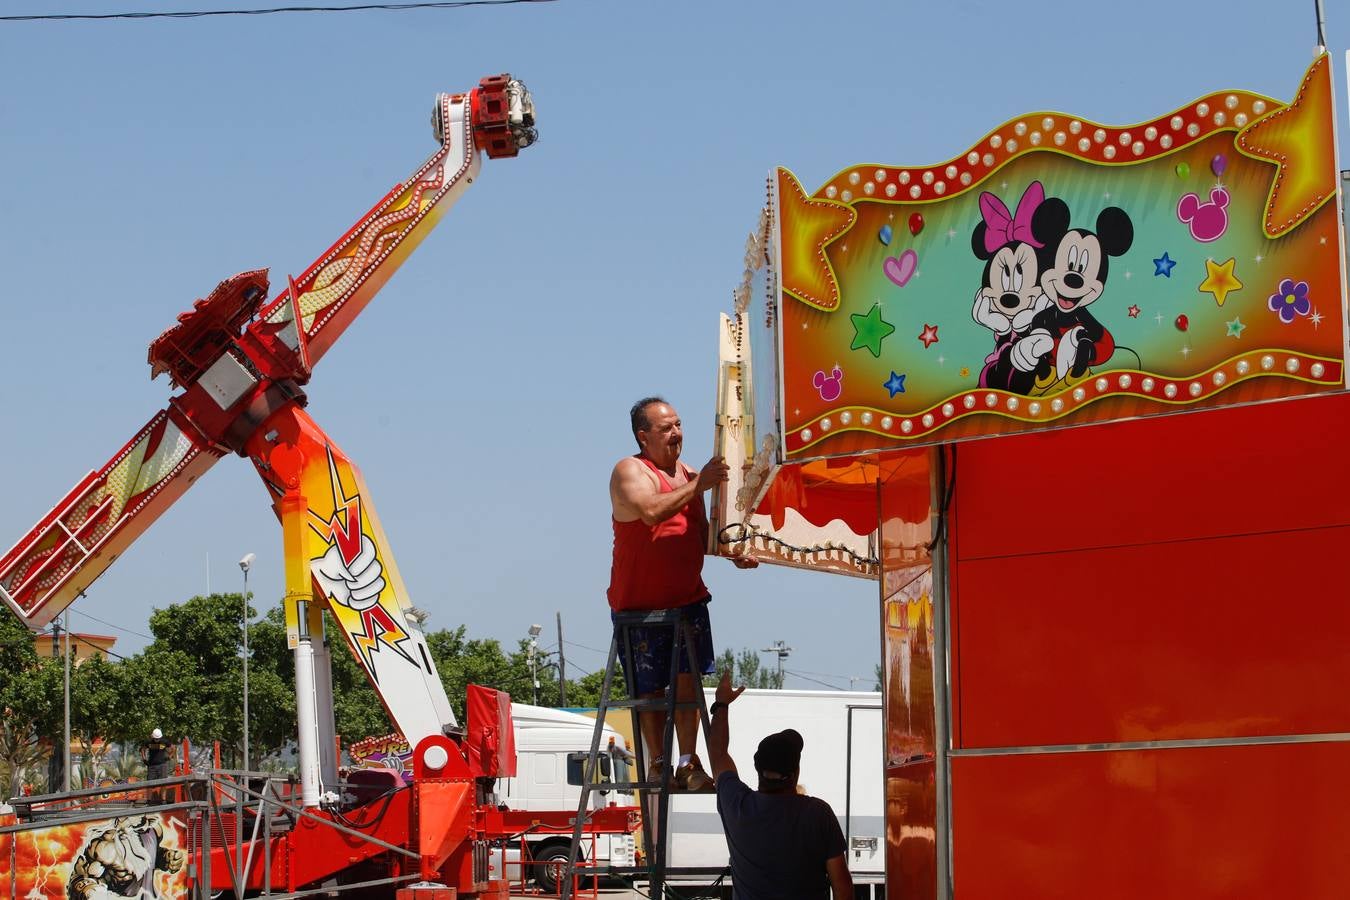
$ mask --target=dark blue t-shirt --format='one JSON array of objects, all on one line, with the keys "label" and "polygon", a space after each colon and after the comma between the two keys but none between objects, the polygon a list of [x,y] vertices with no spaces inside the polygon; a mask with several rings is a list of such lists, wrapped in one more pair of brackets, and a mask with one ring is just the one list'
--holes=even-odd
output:
[{"label": "dark blue t-shirt", "polygon": [[726,771],[718,777],[716,785],[718,810],[722,817],[731,858],[733,887],[735,900],[818,900],[829,897],[830,887],[825,864],[827,860],[842,855],[846,849],[842,830],[828,803],[820,799],[796,794],[769,794],[751,790],[734,772]]}]

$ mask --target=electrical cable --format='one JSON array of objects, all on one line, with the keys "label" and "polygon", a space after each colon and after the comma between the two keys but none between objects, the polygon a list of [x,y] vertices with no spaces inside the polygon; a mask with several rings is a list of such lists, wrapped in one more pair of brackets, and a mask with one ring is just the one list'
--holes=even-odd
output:
[{"label": "electrical cable", "polygon": [[382,800],[384,801],[378,812],[373,814],[371,818],[359,823],[348,818],[341,810],[337,804],[328,807],[328,812],[346,826],[353,829],[363,831],[378,826],[382,821],[392,801],[393,795],[403,788],[399,787],[390,789],[365,805],[371,807]]},{"label": "electrical cable", "polygon": [[81,609],[79,614],[96,622],[149,640],[154,641],[155,637],[101,619],[88,613]]},{"label": "electrical cable", "polygon": [[784,669],[784,674],[793,676],[822,686],[841,691],[845,689],[837,685],[809,677],[799,671]]},{"label": "electrical cable", "polygon": [[948,476],[943,498],[939,513],[938,525],[933,538],[926,546],[930,554],[940,541],[944,539],[947,533],[947,523],[949,509],[956,483],[957,459],[957,445],[953,444],[949,448],[950,456],[948,468]]},{"label": "electrical cable", "polygon": [[603,650],[568,640],[564,639],[563,643],[567,645],[583,649],[603,655],[607,656],[609,650]]},{"label": "electrical cable", "polygon": [[558,0],[443,0],[436,2],[377,3],[348,6],[293,6],[232,10],[133,12],[94,14],[41,14],[0,16],[0,22],[126,20],[203,18],[225,16],[256,16],[286,13],[330,13],[368,11],[442,10],[481,6],[551,3]]}]

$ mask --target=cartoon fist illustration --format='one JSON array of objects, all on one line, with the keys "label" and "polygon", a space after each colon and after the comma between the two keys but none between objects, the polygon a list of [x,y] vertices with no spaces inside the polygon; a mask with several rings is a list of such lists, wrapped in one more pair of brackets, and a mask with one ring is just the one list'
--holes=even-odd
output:
[{"label": "cartoon fist illustration", "polygon": [[1011,353],[1011,360],[1015,369],[1022,372],[1031,372],[1037,368],[1041,359],[1055,347],[1055,340],[1047,330],[1038,328],[1032,331],[1026,336],[1013,345]]},{"label": "cartoon fist illustration", "polygon": [[324,591],[336,602],[357,611],[362,611],[376,605],[386,583],[382,575],[382,565],[377,558],[375,545],[369,537],[363,534],[361,538],[360,551],[349,565],[344,559],[339,546],[335,544],[329,547],[323,556],[314,561],[313,572]]}]

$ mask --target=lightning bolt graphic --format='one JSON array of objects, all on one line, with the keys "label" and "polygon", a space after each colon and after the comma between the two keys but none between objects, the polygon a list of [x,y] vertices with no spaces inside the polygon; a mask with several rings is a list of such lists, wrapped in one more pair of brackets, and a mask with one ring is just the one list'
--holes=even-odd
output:
[{"label": "lightning bolt graphic", "polygon": [[[310,509],[311,528],[329,545],[336,545],[345,564],[350,566],[360,553],[364,530],[360,494],[347,495],[330,446],[326,448],[334,513],[326,520]],[[371,676],[378,682],[378,674],[373,662],[373,655],[381,650],[382,643],[410,664],[417,665],[411,655],[400,645],[410,637],[380,601],[376,605],[358,612],[362,633],[349,632]]]},{"label": "lightning bolt graphic", "polygon": [[350,566],[360,552],[363,527],[359,494],[347,496],[330,447],[326,447],[334,512],[328,520],[324,520],[311,510],[312,526],[322,539],[329,544],[336,544],[345,564]]},{"label": "lightning bolt graphic", "polygon": [[39,841],[39,833],[34,833],[31,837],[34,847],[37,870],[35,874],[33,887],[26,896],[26,900],[47,900],[47,882],[54,875],[53,871],[60,861],[57,852],[60,846],[53,841],[51,845],[52,855],[52,862],[50,867],[42,862],[42,847]]}]

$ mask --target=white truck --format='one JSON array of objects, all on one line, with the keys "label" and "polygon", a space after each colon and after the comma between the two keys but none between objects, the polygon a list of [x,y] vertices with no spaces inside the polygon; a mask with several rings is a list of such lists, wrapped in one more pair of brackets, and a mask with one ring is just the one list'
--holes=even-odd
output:
[{"label": "white truck", "polygon": [[[731,754],[743,779],[754,788],[753,754],[762,736],[791,726],[802,734],[804,742],[799,783],[806,792],[830,803],[845,835],[849,866],[860,896],[871,896],[884,881],[884,768],[881,694],[874,692],[787,690],[746,690],[731,709]],[[575,811],[579,802],[582,765],[592,739],[594,718],[566,711],[512,703],[517,759],[516,776],[498,781],[499,800],[514,809]],[[710,794],[672,794],[667,880],[674,883],[711,883],[728,864],[728,851],[714,795]],[[566,864],[569,836],[548,835],[527,839],[533,864],[531,873],[547,891],[556,891],[555,874]],[[595,864],[627,867],[636,864],[633,835],[601,835],[596,838]],[[628,711],[610,710],[600,748],[605,751],[612,736],[618,748],[627,750],[627,741],[609,723],[628,722]],[[628,770],[622,758],[601,753],[611,766],[610,781],[640,781],[643,775]],[[595,805],[637,806],[633,793],[615,791],[593,795]],[[505,877],[519,881],[519,853],[507,853]],[[709,756],[700,730],[699,755],[707,768]],[[696,869],[715,874],[680,874],[678,869]],[[589,839],[583,846],[584,855],[590,859]],[[705,701],[713,703],[713,691],[708,689]]]},{"label": "white truck", "polygon": [[[499,801],[516,810],[563,810],[575,813],[579,802],[582,768],[591,744],[595,719],[562,710],[512,703],[512,717],[515,730],[516,776],[498,780],[497,791]],[[546,892],[556,893],[558,872],[566,865],[571,834],[526,836],[532,865],[530,873]],[[633,835],[601,835],[595,836],[595,865],[628,867],[635,864],[635,841]],[[624,763],[622,755],[606,753],[611,738],[622,752],[628,749],[624,736],[607,726],[602,741],[602,773],[607,765],[609,780],[620,782],[638,780]],[[632,792],[608,791],[592,794],[592,806],[636,806],[636,800]],[[518,851],[507,851],[505,876],[515,881],[520,880]],[[591,843],[588,837],[582,844],[583,857],[591,860]]]},{"label": "white truck", "polygon": [[[884,754],[881,693],[875,692],[792,690],[745,690],[730,709],[730,752],[741,778],[753,789],[757,784],[752,756],[765,735],[791,727],[805,739],[798,784],[805,792],[828,802],[839,820],[845,837],[849,868],[855,882],[857,896],[873,896],[884,882],[885,838]],[[717,876],[679,874],[681,868],[725,868],[730,859],[714,794],[672,794],[667,880],[708,882]],[[698,753],[706,768],[711,768],[701,728]],[[709,706],[713,703],[713,690],[704,692]]]}]

